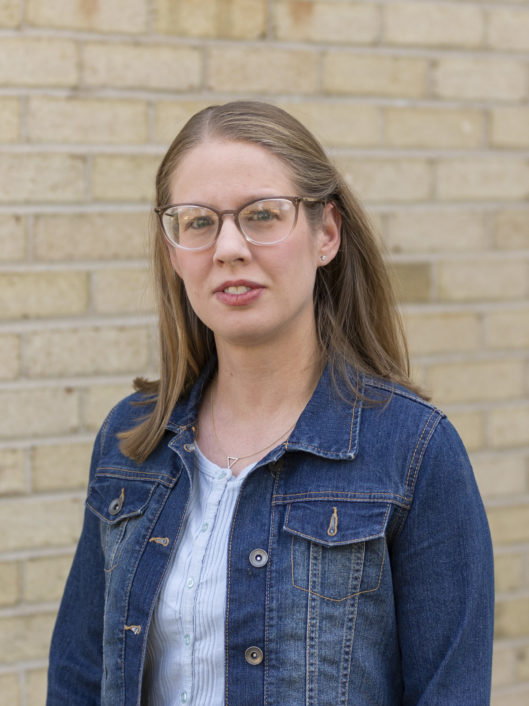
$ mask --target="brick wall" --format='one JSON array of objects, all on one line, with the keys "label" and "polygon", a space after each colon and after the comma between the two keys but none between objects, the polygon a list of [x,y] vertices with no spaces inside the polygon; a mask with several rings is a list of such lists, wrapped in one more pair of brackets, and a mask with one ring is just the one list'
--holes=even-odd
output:
[{"label": "brick wall", "polygon": [[251,0],[0,0],[0,409],[0,706],[36,706],[43,703],[47,649],[54,616],[79,529],[91,440],[107,409],[130,389],[131,376],[156,370],[155,331],[145,247],[154,171],[169,141],[189,114],[204,105],[237,97],[264,97],[293,111],[320,137],[370,210],[391,260],[409,332],[416,376],[451,415],[469,448],[487,508],[495,543],[498,594],[494,678],[494,706],[521,706],[529,701],[529,2],[525,0],[315,1]]}]

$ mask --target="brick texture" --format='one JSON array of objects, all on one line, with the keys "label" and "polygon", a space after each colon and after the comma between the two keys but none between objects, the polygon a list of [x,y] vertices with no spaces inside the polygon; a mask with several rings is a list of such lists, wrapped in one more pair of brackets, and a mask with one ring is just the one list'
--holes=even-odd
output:
[{"label": "brick texture", "polygon": [[498,605],[492,706],[524,706],[529,700],[529,76],[529,4],[524,0],[153,0],[0,0],[0,407],[7,412],[0,419],[0,706],[38,706],[45,701],[47,643],[80,525],[93,437],[111,407],[130,391],[133,376],[156,376],[157,332],[148,258],[151,238],[157,237],[152,207],[155,173],[164,150],[192,113],[233,98],[264,99],[286,108],[312,129],[367,207],[391,272],[408,335],[413,375],[454,423],[470,453],[490,521],[495,549]]}]

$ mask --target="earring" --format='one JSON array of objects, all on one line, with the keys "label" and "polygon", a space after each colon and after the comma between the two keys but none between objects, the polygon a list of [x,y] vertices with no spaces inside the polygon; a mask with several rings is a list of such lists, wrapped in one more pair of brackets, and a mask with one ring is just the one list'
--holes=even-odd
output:
[{"label": "earring", "polygon": [[321,261],[324,262],[325,262],[327,258],[326,257],[325,255],[321,255],[320,258]]}]

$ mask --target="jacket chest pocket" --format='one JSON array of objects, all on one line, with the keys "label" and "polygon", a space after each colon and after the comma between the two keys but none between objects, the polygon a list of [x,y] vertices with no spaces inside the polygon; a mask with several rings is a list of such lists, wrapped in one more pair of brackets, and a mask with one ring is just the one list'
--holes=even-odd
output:
[{"label": "jacket chest pocket", "polygon": [[315,501],[292,503],[287,509],[284,530],[291,535],[291,567],[292,583],[295,588],[331,601],[343,601],[363,593],[376,591],[381,583],[386,553],[385,532],[388,520],[390,504],[377,502],[331,501]]},{"label": "jacket chest pocket", "polygon": [[130,541],[147,507],[156,486],[155,482],[136,480],[132,481],[109,477],[96,477],[90,487],[86,503],[87,507],[98,516],[101,521],[101,541],[103,552],[105,556],[105,571],[110,572],[116,567],[125,548]]}]

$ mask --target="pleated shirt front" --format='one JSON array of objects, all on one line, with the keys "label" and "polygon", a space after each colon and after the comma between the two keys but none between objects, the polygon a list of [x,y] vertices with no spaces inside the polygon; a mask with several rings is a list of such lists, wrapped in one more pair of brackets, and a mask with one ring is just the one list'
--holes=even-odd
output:
[{"label": "pleated shirt front", "polygon": [[181,540],[159,596],[149,632],[144,678],[142,703],[152,706],[202,705],[213,704],[220,706],[224,705],[224,630],[226,603],[227,550],[232,517],[243,480],[255,464],[246,467],[237,477],[230,470],[213,464],[195,447],[196,460],[189,508]]}]

